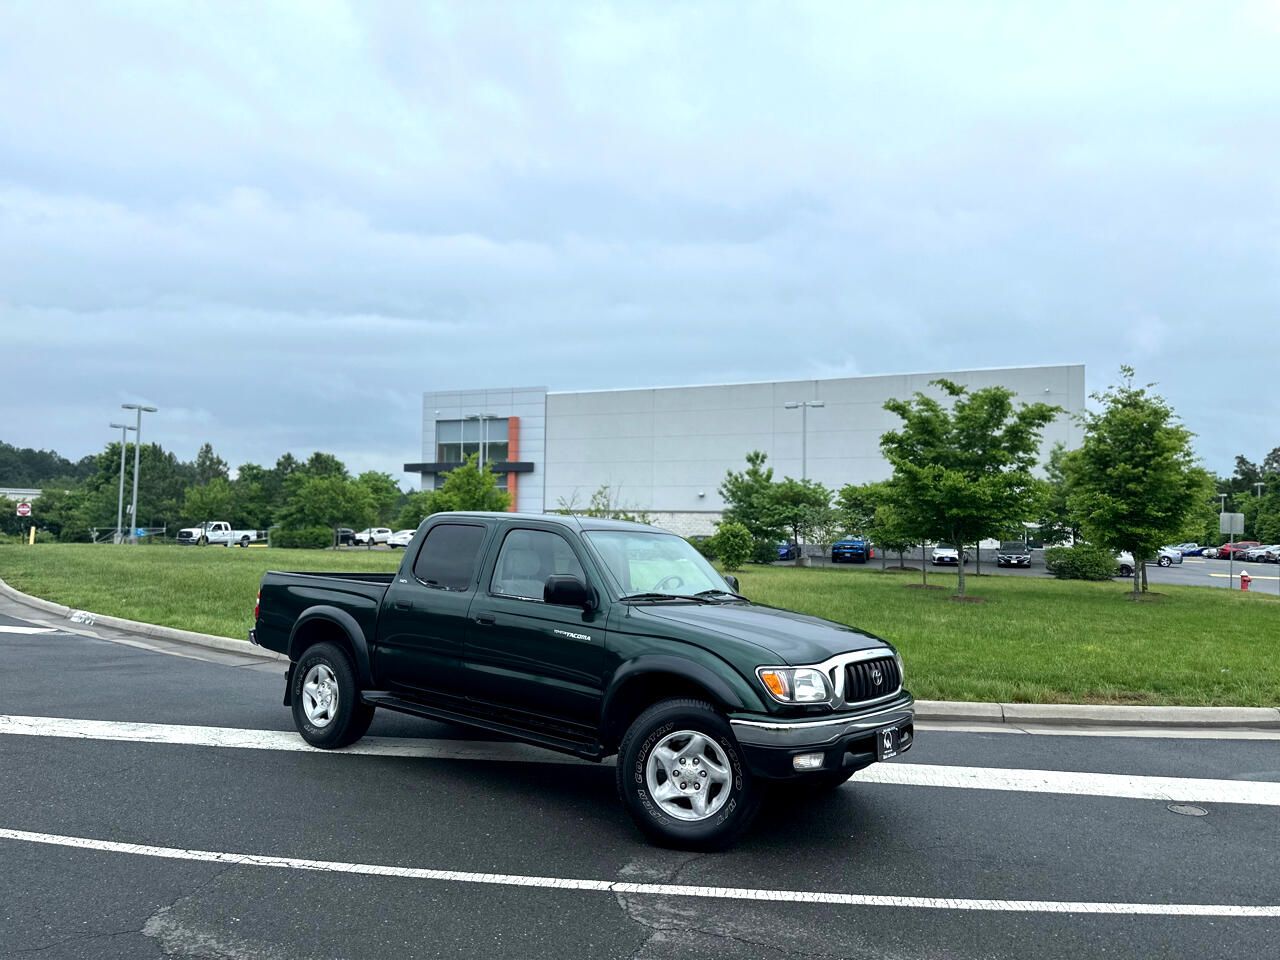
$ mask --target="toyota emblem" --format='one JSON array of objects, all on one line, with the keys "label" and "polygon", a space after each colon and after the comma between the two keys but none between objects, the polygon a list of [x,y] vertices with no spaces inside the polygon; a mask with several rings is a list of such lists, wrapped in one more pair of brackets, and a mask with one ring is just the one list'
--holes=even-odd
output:
[{"label": "toyota emblem", "polygon": [[877,667],[873,666],[870,673],[871,679],[873,684],[878,686],[882,683],[883,677],[881,670]]}]

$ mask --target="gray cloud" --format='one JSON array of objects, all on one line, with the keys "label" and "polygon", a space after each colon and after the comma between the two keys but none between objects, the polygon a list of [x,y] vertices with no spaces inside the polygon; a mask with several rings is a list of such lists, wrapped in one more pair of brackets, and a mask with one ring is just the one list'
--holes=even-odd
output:
[{"label": "gray cloud", "polygon": [[364,467],[394,470],[417,454],[422,389],[543,382],[559,389],[1085,361],[1097,389],[1126,361],[1157,381],[1195,431],[1208,465],[1225,470],[1236,452],[1260,454],[1280,441],[1274,386],[1280,371],[1280,173],[1280,87],[1273,80],[1280,14],[1273,3],[1237,6],[1085,5],[461,4],[273,4],[16,4],[0,13],[0,215],[0,311],[9,362],[0,386],[8,440],[80,454],[108,441],[115,404],[138,397],[161,406],[149,434],[187,456],[206,439],[234,461],[325,447]]}]

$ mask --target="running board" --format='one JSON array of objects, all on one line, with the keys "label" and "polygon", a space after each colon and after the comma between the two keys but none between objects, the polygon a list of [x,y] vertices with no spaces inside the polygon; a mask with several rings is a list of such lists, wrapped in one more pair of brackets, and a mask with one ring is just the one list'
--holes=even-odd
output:
[{"label": "running board", "polygon": [[400,697],[386,691],[364,691],[360,698],[366,704],[441,722],[465,726],[496,733],[543,747],[594,761],[602,760],[604,752],[598,743],[578,741],[507,724],[493,719],[450,711]]}]

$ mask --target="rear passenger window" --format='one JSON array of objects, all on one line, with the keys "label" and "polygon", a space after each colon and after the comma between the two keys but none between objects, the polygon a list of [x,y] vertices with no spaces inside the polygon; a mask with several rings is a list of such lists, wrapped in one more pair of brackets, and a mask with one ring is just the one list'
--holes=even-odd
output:
[{"label": "rear passenger window", "polygon": [[432,587],[454,591],[466,591],[471,585],[479,552],[485,536],[484,526],[456,524],[439,524],[429,530],[415,561],[413,571],[416,578]]}]

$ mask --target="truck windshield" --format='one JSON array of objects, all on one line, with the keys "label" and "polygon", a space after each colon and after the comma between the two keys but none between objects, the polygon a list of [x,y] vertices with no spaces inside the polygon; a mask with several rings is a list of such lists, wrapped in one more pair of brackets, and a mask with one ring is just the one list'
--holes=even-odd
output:
[{"label": "truck windshield", "polygon": [[625,531],[591,531],[584,534],[602,560],[615,584],[624,596],[642,593],[658,593],[692,597],[709,591],[730,592],[727,584],[707,561],[683,538],[671,534]]}]

